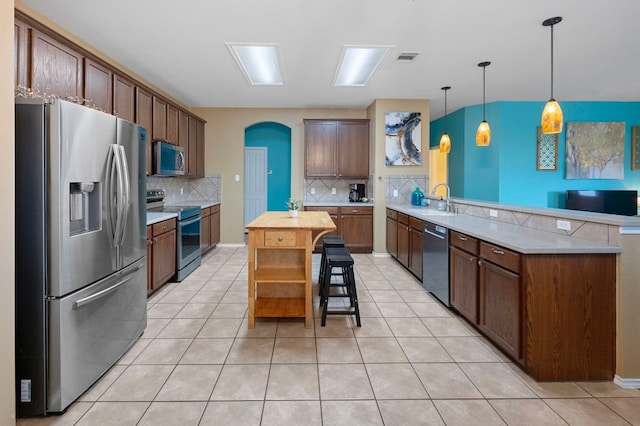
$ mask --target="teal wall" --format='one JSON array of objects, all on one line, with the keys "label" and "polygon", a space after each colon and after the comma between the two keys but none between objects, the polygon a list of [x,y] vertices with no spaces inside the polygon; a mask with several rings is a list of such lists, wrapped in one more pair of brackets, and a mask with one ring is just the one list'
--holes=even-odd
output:
[{"label": "teal wall", "polygon": [[[558,171],[536,171],[536,154],[537,142],[536,131],[545,102],[511,102],[505,101],[486,104],[486,118],[492,129],[492,139],[489,147],[476,147],[475,142],[475,131],[482,118],[481,105],[469,106],[449,114],[447,120],[452,147],[449,157],[449,179],[452,195],[469,199],[492,201],[508,204],[541,207],[556,207],[563,208],[565,191],[569,189],[634,189],[640,191],[640,171],[631,171],[631,126],[640,125],[640,102],[561,102],[565,122],[596,122],[612,121],[625,122],[624,179],[565,179],[565,132],[560,134],[558,140]],[[430,144],[437,145],[441,134],[444,118],[431,122]],[[463,133],[461,142],[458,135],[454,140],[453,135]],[[455,149],[463,147],[463,153]]]},{"label": "teal wall", "polygon": [[273,172],[267,176],[267,211],[285,211],[286,207],[285,203],[290,196],[291,190],[291,129],[284,125],[273,122],[263,122],[248,127],[245,131],[245,147],[267,147],[267,169]]}]

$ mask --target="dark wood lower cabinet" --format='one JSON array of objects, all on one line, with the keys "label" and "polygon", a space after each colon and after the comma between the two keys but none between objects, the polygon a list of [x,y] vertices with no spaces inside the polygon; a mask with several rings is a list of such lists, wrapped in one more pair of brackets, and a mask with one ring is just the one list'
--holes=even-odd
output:
[{"label": "dark wood lower cabinet", "polygon": [[387,251],[392,257],[397,258],[398,254],[398,233],[397,226],[398,228],[397,220],[391,217],[387,216],[386,221],[386,247]]},{"label": "dark wood lower cabinet", "polygon": [[398,213],[397,230],[397,260],[404,266],[408,269],[409,261],[409,228],[408,215],[400,213]]},{"label": "dark wood lower cabinet", "polygon": [[[155,292],[160,288],[174,276],[176,269],[176,219],[171,219],[147,226],[147,256],[148,268],[147,287],[148,294]],[[151,240],[148,239],[151,234]]]},{"label": "dark wood lower cabinet", "polygon": [[[478,321],[478,256],[462,250],[452,245],[450,251],[450,303],[458,312],[474,324]],[[453,242],[454,233],[452,231],[451,238]]]},{"label": "dark wood lower cabinet", "polygon": [[[347,248],[354,253],[371,253],[373,249],[373,207],[358,207],[316,206],[305,206],[305,210],[310,211],[326,211],[334,222],[336,226],[336,231],[324,235],[341,235]],[[322,248],[322,237],[315,246],[314,252],[321,252]],[[314,239],[317,233],[313,233]]]},{"label": "dark wood lower cabinet", "polygon": [[423,276],[423,251],[422,242],[423,236],[422,221],[414,218],[410,218],[409,241],[409,249],[408,268],[418,279],[422,280]]},{"label": "dark wood lower cabinet", "polygon": [[208,251],[220,242],[220,204],[201,209],[201,250],[203,254]]},{"label": "dark wood lower cabinet", "polygon": [[478,327],[498,346],[514,359],[521,361],[522,357],[521,349],[522,327],[522,305],[521,284],[519,275],[485,260],[481,260],[479,268],[480,278]]}]

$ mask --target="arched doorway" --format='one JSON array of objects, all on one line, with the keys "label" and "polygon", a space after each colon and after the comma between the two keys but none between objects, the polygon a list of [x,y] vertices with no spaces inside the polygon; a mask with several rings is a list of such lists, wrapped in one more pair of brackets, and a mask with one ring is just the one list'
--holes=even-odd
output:
[{"label": "arched doorway", "polygon": [[285,201],[290,197],[291,189],[291,129],[287,126],[274,122],[261,122],[245,128],[245,173],[244,222],[245,226],[265,210],[274,211],[286,211]]}]

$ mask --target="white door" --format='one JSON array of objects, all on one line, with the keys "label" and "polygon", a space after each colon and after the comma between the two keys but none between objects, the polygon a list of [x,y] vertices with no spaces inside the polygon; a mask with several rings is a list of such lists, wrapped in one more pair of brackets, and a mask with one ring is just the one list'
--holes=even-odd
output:
[{"label": "white door", "polygon": [[245,227],[252,221],[266,210],[267,202],[267,147],[245,147],[245,170],[244,203],[244,223]]}]

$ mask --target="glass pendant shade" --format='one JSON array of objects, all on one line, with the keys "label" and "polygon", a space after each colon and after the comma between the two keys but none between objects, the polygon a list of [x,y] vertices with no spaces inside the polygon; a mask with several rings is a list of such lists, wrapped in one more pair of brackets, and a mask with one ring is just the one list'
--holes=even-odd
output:
[{"label": "glass pendant shade", "polygon": [[442,138],[441,136],[440,142],[439,149],[441,153],[448,153],[450,152],[451,144],[450,138],[448,134],[449,133],[443,133]]},{"label": "glass pendant shade", "polygon": [[543,134],[557,134],[562,132],[563,122],[563,113],[561,107],[555,99],[550,99],[546,104],[542,113],[541,122],[541,126]]},{"label": "glass pendant shade", "polygon": [[477,130],[476,135],[476,146],[488,146],[490,143],[491,134],[490,127],[487,121],[483,120],[480,124]]}]

